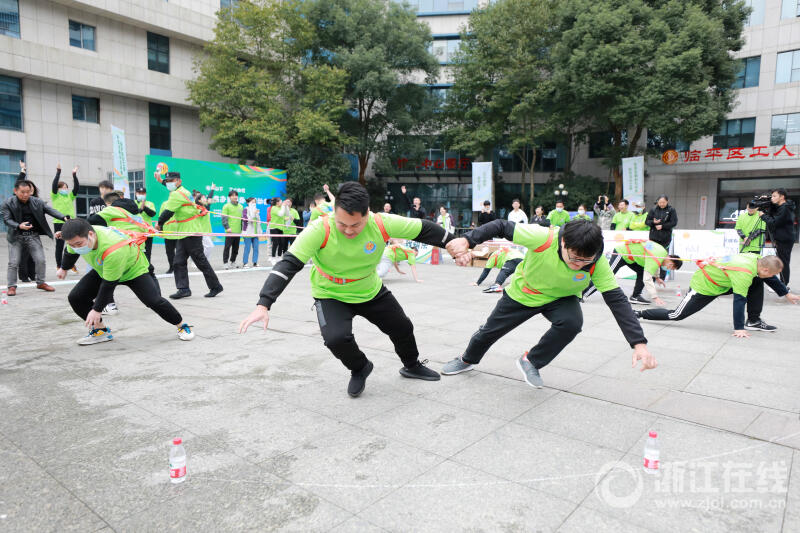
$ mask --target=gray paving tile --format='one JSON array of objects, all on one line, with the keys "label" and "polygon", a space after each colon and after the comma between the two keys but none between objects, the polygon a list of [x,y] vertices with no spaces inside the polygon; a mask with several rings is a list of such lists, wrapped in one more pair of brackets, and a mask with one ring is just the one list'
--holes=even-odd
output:
[{"label": "gray paving tile", "polygon": [[650,405],[648,409],[653,412],[717,428],[741,433],[761,415],[764,409],[746,404],[678,391],[669,391],[665,395]]}]

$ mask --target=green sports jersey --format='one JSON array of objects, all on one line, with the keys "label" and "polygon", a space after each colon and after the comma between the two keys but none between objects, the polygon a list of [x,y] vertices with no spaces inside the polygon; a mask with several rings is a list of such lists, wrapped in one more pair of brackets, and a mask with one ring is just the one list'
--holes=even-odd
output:
[{"label": "green sports jersey", "polygon": [[507,261],[517,259],[524,259],[524,254],[518,250],[513,248],[502,248],[495,251],[490,255],[484,268],[495,268],[502,269]]},{"label": "green sports jersey", "polygon": [[[527,225],[517,224],[514,229],[513,242],[529,248],[522,261],[517,267],[506,290],[507,295],[520,304],[530,307],[539,307],[558,299],[571,296],[580,297],[582,292],[592,282],[600,292],[606,292],[619,287],[606,258],[602,256],[597,260],[591,273],[586,270],[571,270],[559,255],[559,228],[552,226],[548,228],[538,225]],[[539,252],[534,251],[546,245],[545,249]]]},{"label": "green sports jersey", "polygon": [[[52,207],[63,214],[71,217],[72,218],[76,218],[75,195],[73,191],[71,191],[66,195],[51,192],[51,201]],[[63,221],[59,221],[59,223],[63,223]]]},{"label": "green sports jersey", "polygon": [[414,265],[416,262],[416,253],[413,249],[400,245],[387,245],[382,255],[394,263],[405,261],[410,265]]},{"label": "green sports jersey", "polygon": [[573,220],[590,220],[592,219],[588,216],[590,215],[582,214],[576,214]]},{"label": "green sports jersey", "polygon": [[617,212],[612,219],[611,223],[615,226],[615,230],[627,230],[632,222],[634,218],[634,213],[630,211],[624,213],[620,212]]},{"label": "green sports jersey", "polygon": [[105,220],[108,227],[115,227],[122,230],[138,232],[147,232],[148,228],[141,215],[134,215],[122,208],[114,206],[108,206],[104,209],[96,214]]},{"label": "green sports jersey", "polygon": [[[162,207],[162,209],[172,211],[175,215],[164,226],[164,231],[172,231],[182,233],[198,233],[206,231],[206,225],[201,218],[207,210],[196,204],[192,198],[190,193],[185,187],[181,187],[170,193],[169,197]],[[178,235],[176,238],[181,239],[187,235]]]},{"label": "green sports jersey", "polygon": [[243,205],[239,203],[235,205],[229,202],[227,202],[222,209],[222,215],[228,217],[227,222],[230,233],[239,234],[242,232]]},{"label": "green sports jersey", "polygon": [[550,221],[553,226],[562,226],[570,221],[570,214],[566,211],[558,211],[554,209],[547,215],[547,219]]},{"label": "green sports jersey", "polygon": [[312,208],[309,223],[315,220],[321,216],[333,216],[334,210],[333,203],[329,202],[324,202],[319,206]]},{"label": "green sports jersey", "polygon": [[294,225],[294,221],[298,219],[299,215],[296,209],[290,207],[290,216],[285,219],[286,225],[284,229],[284,234],[291,235],[297,235],[297,229]]},{"label": "green sports jersey", "polygon": [[[176,240],[181,237],[177,235],[172,235],[168,233],[171,230],[167,229],[163,229],[162,234],[159,236],[166,240]],[[167,202],[163,202],[158,212],[158,217],[163,212]],[[173,220],[174,220],[174,216],[165,223],[164,228],[169,228],[175,226],[168,223]]]},{"label": "green sports jersey", "polygon": [[742,249],[741,252],[753,252],[760,253],[762,247],[764,242],[764,238],[765,223],[757,213],[751,215],[745,212],[738,216],[735,226],[735,229],[740,231],[745,235],[744,239],[740,237],[740,247],[743,245],[745,240],[756,230],[762,230],[762,233],[751,239],[751,242]]},{"label": "green sports jersey", "polygon": [[650,240],[643,242],[638,242],[632,241],[618,245],[615,250],[623,259],[628,264],[637,264],[641,266],[655,278],[659,278],[659,272],[664,260],[668,254],[667,250],[662,246]]},{"label": "green sports jersey", "polygon": [[[145,255],[140,246],[132,242],[121,246],[112,251],[103,259],[103,254],[110,248],[118,243],[129,241],[129,237],[113,227],[91,226],[97,237],[97,248],[81,256],[104,280],[124,282],[148,273],[149,264]],[[66,248],[69,253],[76,253],[68,244]]]},{"label": "green sports jersey", "polygon": [[646,225],[647,212],[646,211],[640,214],[634,214],[630,223],[628,229],[634,231],[645,231],[650,228]]},{"label": "green sports jersey", "polygon": [[701,294],[709,296],[716,296],[724,294],[731,290],[735,294],[746,297],[753,280],[757,275],[757,263],[759,255],[747,253],[742,253],[729,258],[719,258],[711,260],[713,264],[706,264],[702,269],[698,269],[692,276],[690,283],[690,288]]},{"label": "green sports jersey", "polygon": [[[380,290],[382,283],[376,272],[376,268],[382,257],[385,246],[384,238],[375,220],[376,215],[382,218],[388,237],[412,240],[418,236],[422,228],[422,221],[393,215],[377,215],[370,212],[368,221],[363,231],[353,239],[349,239],[337,229],[333,217],[328,217],[330,230],[325,248],[320,248],[325,240],[326,233],[324,223],[326,219],[320,219],[310,223],[289,248],[289,252],[304,263],[311,259],[314,265],[311,273],[312,297],[319,299],[334,299],[347,303],[360,303],[371,300]],[[319,270],[332,277],[347,280],[357,280],[346,283],[337,283],[325,277]]]},{"label": "green sports jersey", "polygon": [[143,207],[146,207],[154,211],[155,211],[154,203],[146,200],[141,202],[137,202],[137,206],[139,207],[140,211],[139,215],[148,225],[152,225],[152,216],[148,215],[143,211]]},{"label": "green sports jersey", "polygon": [[268,229],[277,229],[281,230],[285,229],[285,223],[284,216],[280,213],[283,207],[275,206],[270,206],[268,213],[269,217]]}]

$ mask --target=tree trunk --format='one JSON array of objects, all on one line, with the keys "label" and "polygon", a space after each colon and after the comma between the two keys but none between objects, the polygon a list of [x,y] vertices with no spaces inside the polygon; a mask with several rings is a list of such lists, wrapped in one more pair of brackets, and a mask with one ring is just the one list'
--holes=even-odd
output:
[{"label": "tree trunk", "polygon": [[535,166],[537,154],[535,146],[533,150],[532,161],[530,167],[530,182],[529,205],[529,218],[533,217],[535,211],[534,206],[534,200],[535,196],[534,192],[535,176]]},{"label": "tree trunk", "polygon": [[613,136],[615,152],[615,164],[613,168],[613,173],[615,181],[615,201],[618,202],[622,199],[623,189],[622,184],[621,161],[619,158],[622,153],[622,133],[620,129],[614,128],[613,132]]},{"label": "tree trunk", "polygon": [[359,166],[358,177],[359,183],[364,186],[366,186],[366,182],[365,175],[366,170],[368,161],[366,157],[362,154],[359,154],[358,157]]}]

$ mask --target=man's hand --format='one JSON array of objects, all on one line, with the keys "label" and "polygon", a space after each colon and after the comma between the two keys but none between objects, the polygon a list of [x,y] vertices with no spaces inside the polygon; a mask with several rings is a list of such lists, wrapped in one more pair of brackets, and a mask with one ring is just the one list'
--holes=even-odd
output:
[{"label": "man's hand", "polygon": [[396,268],[397,272],[402,275],[406,275],[406,272],[402,271],[398,268]]},{"label": "man's hand", "polygon": [[797,304],[800,300],[800,296],[791,293],[787,293],[786,298],[787,300],[793,304]]},{"label": "man's hand", "polygon": [[232,232],[231,231],[231,229],[229,228],[225,228],[225,232],[228,233]]},{"label": "man's hand", "polygon": [[643,362],[640,371],[656,368],[657,366],[657,362],[654,356],[649,351],[646,344],[636,344],[634,348],[632,359],[632,367],[636,368],[638,360]]},{"label": "man's hand", "polygon": [[659,230],[663,229],[662,228],[662,225],[658,224],[657,226],[656,224],[656,229]]},{"label": "man's hand", "polygon": [[62,237],[62,232],[60,231],[56,231],[54,235],[55,239],[61,239]]},{"label": "man's hand", "polygon": [[745,330],[734,330],[732,336],[739,338],[749,338],[750,334]]},{"label": "man's hand", "polygon": [[659,297],[655,297],[653,300],[653,301],[656,305],[663,306],[661,307],[666,306],[666,304],[663,299],[662,299]]},{"label": "man's hand", "polygon": [[19,229],[24,230],[22,231],[27,231],[32,229],[32,224],[28,222],[23,222],[19,224]]},{"label": "man's hand", "polygon": [[162,229],[160,225],[161,224],[156,223],[154,226],[154,227],[157,231],[161,231]]},{"label": "man's hand", "polygon": [[259,322],[263,322],[263,328],[266,332],[269,320],[269,311],[265,306],[257,305],[256,309],[251,312],[240,324],[238,332],[241,334],[246,332],[249,326]]},{"label": "man's hand", "polygon": [[471,286],[477,286],[479,285],[475,282],[471,282],[470,285]]},{"label": "man's hand", "polygon": [[64,270],[58,267],[56,275],[57,279],[61,280],[65,279],[67,275],[67,271]]},{"label": "man's hand", "polygon": [[59,161],[57,164],[57,170],[61,171],[59,170],[61,170],[61,165]]},{"label": "man's hand", "polygon": [[401,187],[401,192],[404,194],[406,194],[407,190],[405,185],[404,185],[402,186]]},{"label": "man's hand", "polygon": [[328,184],[323,184],[323,188],[324,192],[328,193],[330,190]]},{"label": "man's hand", "polygon": [[662,222],[661,221],[661,219],[654,219],[653,222],[658,223]]},{"label": "man's hand", "polygon": [[24,161],[22,160],[20,160],[19,163],[20,169],[23,171],[27,170],[26,169],[26,165]]},{"label": "man's hand", "polygon": [[96,311],[92,309],[88,314],[85,323],[87,327],[95,328],[99,328],[102,323],[102,316],[101,312]]},{"label": "man's hand", "polygon": [[74,174],[77,174],[79,166],[78,165],[74,165],[76,166],[72,169],[72,173]]},{"label": "man's hand", "polygon": [[657,278],[654,280],[656,285],[660,285],[661,287],[665,287],[666,285],[663,279],[659,278]]},{"label": "man's hand", "polygon": [[446,249],[451,256],[455,258],[459,256],[469,252],[469,243],[465,237],[461,237],[452,240],[446,244]]}]

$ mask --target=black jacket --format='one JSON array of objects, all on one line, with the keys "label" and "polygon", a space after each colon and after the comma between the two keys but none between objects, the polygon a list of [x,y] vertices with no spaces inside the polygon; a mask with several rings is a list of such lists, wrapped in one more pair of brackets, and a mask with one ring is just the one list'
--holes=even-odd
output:
[{"label": "black jacket", "polygon": [[[657,204],[648,214],[645,224],[650,227],[649,235],[649,239],[663,245],[670,243],[672,238],[672,230],[678,223],[678,218],[677,213],[673,207],[668,204],[666,208],[660,208]],[[655,218],[661,220],[661,224],[654,222]],[[662,225],[662,230],[656,229],[656,225]]]},{"label": "black jacket", "polygon": [[426,219],[425,209],[420,206],[420,209],[416,209],[413,204],[413,201],[409,195],[405,193],[404,197],[406,201],[408,208],[410,212],[409,217],[411,218]]},{"label": "black jacket", "polygon": [[[140,213],[138,205],[135,201],[127,198],[123,198],[113,202],[112,207],[118,207],[127,211],[132,215],[136,215]],[[98,212],[89,215],[88,219],[87,219],[90,224],[95,225],[107,226],[106,220],[100,216]]]},{"label": "black jacket", "polygon": [[779,206],[773,205],[773,209],[768,213],[763,214],[761,217],[775,241],[784,243],[789,242],[794,242],[794,214],[795,206],[794,202],[786,201],[783,205]]},{"label": "black jacket", "polygon": [[478,227],[498,219],[494,211],[486,212],[481,211],[478,216]]},{"label": "black jacket", "polygon": [[[22,219],[22,207],[20,202],[17,197],[12,195],[4,202],[0,208],[0,213],[4,222],[8,228],[7,239],[10,244],[16,243],[18,233],[21,231],[18,227]],[[37,197],[31,196],[28,201],[34,218],[41,229],[44,230],[46,235],[52,239],[53,235],[52,231],[45,217],[45,212],[53,217],[62,221],[66,219],[65,215],[56,210]]]}]

